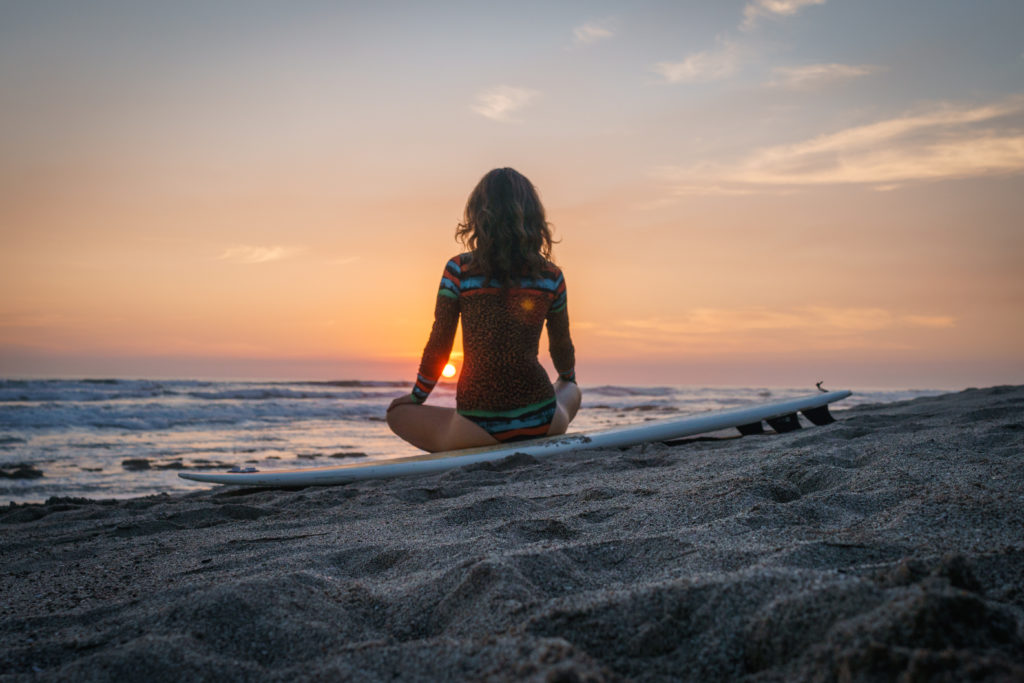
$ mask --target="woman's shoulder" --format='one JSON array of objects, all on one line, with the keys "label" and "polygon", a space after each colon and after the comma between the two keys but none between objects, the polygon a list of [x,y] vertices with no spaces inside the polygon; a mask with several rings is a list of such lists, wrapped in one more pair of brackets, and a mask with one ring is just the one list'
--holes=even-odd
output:
[{"label": "woman's shoulder", "polygon": [[545,259],[542,269],[549,277],[558,277],[562,275],[562,272],[559,266],[549,260]]},{"label": "woman's shoulder", "polygon": [[445,264],[445,270],[459,273],[469,264],[471,253],[463,253],[450,257]]}]

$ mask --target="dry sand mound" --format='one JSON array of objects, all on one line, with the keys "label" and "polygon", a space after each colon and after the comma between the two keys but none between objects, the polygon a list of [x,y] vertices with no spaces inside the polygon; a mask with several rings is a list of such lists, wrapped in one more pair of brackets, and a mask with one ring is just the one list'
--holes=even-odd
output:
[{"label": "dry sand mound", "polygon": [[311,679],[502,680],[1024,680],[1024,387],[1001,387],[846,411],[837,424],[781,435],[580,452],[540,463],[526,455],[434,476],[297,491],[216,490],[208,493],[118,501],[60,500],[0,510],[0,680],[275,680]]}]

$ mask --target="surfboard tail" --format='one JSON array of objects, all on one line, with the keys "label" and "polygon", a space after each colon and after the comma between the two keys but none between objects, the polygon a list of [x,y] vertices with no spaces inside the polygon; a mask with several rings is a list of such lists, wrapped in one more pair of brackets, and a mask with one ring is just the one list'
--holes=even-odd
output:
[{"label": "surfboard tail", "polygon": [[[796,412],[781,416],[764,420],[776,433],[785,433],[800,429],[801,425]],[[830,412],[827,404],[818,407],[805,409],[800,411],[814,426],[821,426],[830,424],[836,421]],[[757,422],[738,426],[737,428],[742,436],[764,434],[765,432],[762,422]]]}]

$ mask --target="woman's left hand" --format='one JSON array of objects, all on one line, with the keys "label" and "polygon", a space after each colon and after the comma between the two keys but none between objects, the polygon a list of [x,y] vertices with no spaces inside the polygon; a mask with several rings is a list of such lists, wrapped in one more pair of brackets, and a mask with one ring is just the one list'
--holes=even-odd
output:
[{"label": "woman's left hand", "polygon": [[420,405],[414,399],[411,393],[399,397],[393,400],[387,409],[387,412],[389,412],[397,406],[407,404],[416,405]]}]

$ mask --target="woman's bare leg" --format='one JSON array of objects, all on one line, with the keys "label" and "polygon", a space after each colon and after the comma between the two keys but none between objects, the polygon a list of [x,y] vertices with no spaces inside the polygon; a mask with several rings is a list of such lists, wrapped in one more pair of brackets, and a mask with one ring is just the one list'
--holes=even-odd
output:
[{"label": "woman's bare leg", "polygon": [[577,384],[559,379],[554,384],[557,403],[556,412],[547,434],[552,435],[564,434],[567,430],[570,423],[577,413],[581,404],[582,394]]},{"label": "woman's bare leg", "polygon": [[[497,440],[484,429],[461,415],[455,409],[408,403],[395,406],[387,412],[387,423],[394,433],[414,446],[430,452],[437,452],[498,444]],[[547,435],[557,435],[565,433],[578,411],[581,403],[581,391],[575,383],[558,380],[553,384],[558,405]]]},{"label": "woman's bare leg", "polygon": [[393,407],[387,414],[387,423],[394,433],[414,446],[430,452],[437,452],[497,444],[499,442],[484,429],[458,413],[455,409],[427,405],[403,404]]}]

